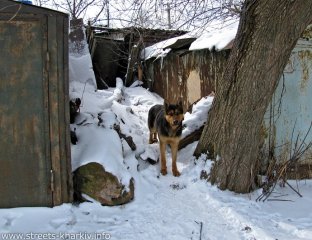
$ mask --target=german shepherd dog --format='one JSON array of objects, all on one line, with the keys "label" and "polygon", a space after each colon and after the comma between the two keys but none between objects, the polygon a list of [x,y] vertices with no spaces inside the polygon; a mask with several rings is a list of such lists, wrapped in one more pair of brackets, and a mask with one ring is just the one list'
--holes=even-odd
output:
[{"label": "german shepherd dog", "polygon": [[148,117],[148,125],[150,133],[149,140],[150,144],[157,142],[157,134],[159,140],[161,163],[161,175],[167,175],[166,156],[165,152],[166,150],[166,145],[169,144],[171,148],[172,156],[172,172],[175,177],[180,176],[180,172],[178,170],[176,165],[178,148],[179,143],[182,132],[182,122],[184,118],[182,103],[181,101],[177,104],[171,104],[164,100],[164,105],[155,105],[149,110]]}]

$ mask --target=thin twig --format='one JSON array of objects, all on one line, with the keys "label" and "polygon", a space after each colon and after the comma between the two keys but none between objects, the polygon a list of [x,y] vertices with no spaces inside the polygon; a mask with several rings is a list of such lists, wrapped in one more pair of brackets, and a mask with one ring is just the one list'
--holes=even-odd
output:
[{"label": "thin twig", "polygon": [[296,118],[293,129],[292,130],[291,140],[290,145],[290,154],[289,159],[292,159],[292,151],[291,146],[292,148],[292,142],[295,128],[297,120],[297,118]]},{"label": "thin twig", "polygon": [[17,16],[20,11],[22,7],[22,4],[20,4],[18,9],[14,15],[7,21],[10,22]]},{"label": "thin twig", "polygon": [[284,201],[295,202],[293,200],[283,199],[269,199],[266,201]]},{"label": "thin twig", "polygon": [[[307,144],[305,142],[312,128],[312,122],[311,122],[307,132],[306,133],[302,141],[299,144],[299,138],[300,134],[298,134],[296,138],[294,143],[293,142],[295,129],[297,121],[297,119],[296,118],[292,132],[291,136],[290,151],[289,158],[279,169],[277,176],[273,176],[273,184],[269,182],[267,182],[265,186],[263,188],[265,191],[255,200],[260,202],[263,198],[263,202],[267,200],[274,190],[277,184],[277,183],[280,179],[284,179],[284,182],[294,191],[301,197],[303,196],[299,193],[299,189],[297,184],[298,191],[288,183],[286,179],[283,178],[283,175],[285,175],[287,170],[290,166],[290,164],[294,164],[298,163],[299,159],[304,155],[306,151],[312,147],[312,141]],[[292,151],[292,145],[294,144],[294,147]],[[266,187],[267,189],[264,188]]]},{"label": "thin twig", "polygon": [[271,196],[275,198],[276,198],[288,196],[290,194],[281,194],[277,196]]},{"label": "thin twig", "polygon": [[195,221],[196,223],[200,225],[200,233],[199,240],[203,239],[202,238],[202,232],[203,226],[203,222],[199,222]]},{"label": "thin twig", "polygon": [[263,201],[263,202],[267,200],[270,195],[271,195],[275,188],[278,182],[281,178],[283,174],[287,167],[289,160],[283,165],[283,166],[278,175],[277,179],[276,179],[272,188],[270,192],[269,190],[269,193],[268,193]]},{"label": "thin twig", "polygon": [[301,197],[304,197],[295,189],[286,181],[284,182],[294,191]]},{"label": "thin twig", "polygon": [[273,187],[272,187],[271,191],[269,191],[266,195],[265,193],[265,198],[263,200],[264,203],[272,193],[274,190],[277,184],[278,180],[277,179],[274,183]]},{"label": "thin twig", "polygon": [[202,234],[203,222],[201,222],[200,225],[200,238],[199,239],[201,240],[202,238]]}]

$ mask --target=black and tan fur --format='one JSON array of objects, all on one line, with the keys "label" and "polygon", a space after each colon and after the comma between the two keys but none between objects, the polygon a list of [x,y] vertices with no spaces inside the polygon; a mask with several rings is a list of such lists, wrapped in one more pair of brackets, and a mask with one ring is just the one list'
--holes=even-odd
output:
[{"label": "black and tan fur", "polygon": [[167,175],[166,156],[166,145],[170,145],[172,154],[172,172],[174,176],[180,176],[180,172],[178,170],[176,165],[178,148],[179,143],[182,132],[182,122],[184,118],[183,112],[182,101],[177,104],[170,104],[165,101],[163,105],[156,105],[152,107],[149,111],[148,116],[148,125],[150,132],[149,142],[150,144],[158,142],[157,137],[158,136],[160,149],[161,167],[161,175]]}]

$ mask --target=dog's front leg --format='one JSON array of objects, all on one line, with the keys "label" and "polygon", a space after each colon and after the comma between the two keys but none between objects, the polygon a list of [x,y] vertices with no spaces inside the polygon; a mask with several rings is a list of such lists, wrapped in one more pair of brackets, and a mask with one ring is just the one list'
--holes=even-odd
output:
[{"label": "dog's front leg", "polygon": [[171,148],[172,156],[172,172],[175,177],[176,177],[180,176],[180,172],[178,171],[176,162],[177,160],[178,145],[178,141],[175,141],[170,144]]},{"label": "dog's front leg", "polygon": [[160,139],[160,145],[159,143],[160,149],[161,165],[161,173],[162,175],[166,175],[167,173],[166,158],[166,143]]}]

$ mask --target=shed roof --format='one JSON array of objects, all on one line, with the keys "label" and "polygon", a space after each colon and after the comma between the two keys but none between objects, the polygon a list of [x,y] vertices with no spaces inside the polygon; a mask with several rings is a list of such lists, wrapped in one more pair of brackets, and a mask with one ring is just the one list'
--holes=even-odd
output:
[{"label": "shed roof", "polygon": [[[218,22],[214,21],[209,24],[205,29],[199,29],[181,36],[173,38],[157,43],[142,50],[141,54],[141,58],[146,60],[152,58],[157,58],[166,56],[171,50],[179,48],[180,49],[184,47],[185,50],[190,51],[205,49],[213,49],[219,51],[228,49],[232,48],[236,34],[238,29],[239,19],[230,19],[223,22]],[[301,36],[301,39],[305,39],[307,41],[302,41],[299,39],[296,46],[305,46],[306,44],[310,45],[311,44],[306,42],[312,38],[312,22],[306,29]]]},{"label": "shed roof", "polygon": [[222,23],[214,21],[208,26],[204,29],[199,29],[185,34],[181,36],[169,39],[155,44],[151,46],[144,49],[141,54],[141,57],[146,60],[150,58],[156,58],[165,56],[169,52],[173,49],[182,48],[184,47],[188,50],[213,49],[218,50],[231,49],[238,27],[238,19],[232,19],[232,20]]},{"label": "shed roof", "polygon": [[139,39],[143,39],[145,46],[149,46],[161,41],[165,39],[171,38],[182,35],[187,33],[186,31],[176,30],[157,29],[143,28],[134,27],[120,28],[114,28],[94,26],[90,26],[89,29],[96,34],[93,36],[96,38],[105,38],[115,40],[130,41],[130,35],[131,37],[131,42],[135,44],[141,40]]}]

